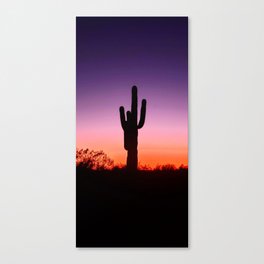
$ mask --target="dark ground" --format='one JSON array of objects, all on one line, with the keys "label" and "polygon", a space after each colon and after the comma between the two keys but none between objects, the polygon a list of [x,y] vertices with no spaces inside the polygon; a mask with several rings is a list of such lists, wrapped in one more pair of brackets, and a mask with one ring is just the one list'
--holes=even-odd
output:
[{"label": "dark ground", "polygon": [[183,169],[172,171],[140,171],[135,175],[127,175],[123,170],[109,171],[90,171],[77,168],[77,208],[77,219],[76,247],[188,247],[188,169]]}]

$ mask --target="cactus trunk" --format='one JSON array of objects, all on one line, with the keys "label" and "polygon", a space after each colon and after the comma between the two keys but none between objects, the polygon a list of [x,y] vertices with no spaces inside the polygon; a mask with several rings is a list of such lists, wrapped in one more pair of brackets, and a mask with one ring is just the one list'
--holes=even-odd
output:
[{"label": "cactus trunk", "polygon": [[127,169],[130,171],[136,171],[138,166],[138,152],[137,148],[138,144],[138,129],[142,128],[144,124],[145,120],[146,110],[146,100],[144,99],[143,98],[142,102],[140,118],[139,124],[137,118],[138,113],[137,108],[138,104],[137,91],[137,87],[133,85],[132,90],[132,96],[131,111],[127,111],[125,119],[125,111],[123,106],[120,107],[120,115],[121,125],[124,131],[124,147],[127,151]]}]

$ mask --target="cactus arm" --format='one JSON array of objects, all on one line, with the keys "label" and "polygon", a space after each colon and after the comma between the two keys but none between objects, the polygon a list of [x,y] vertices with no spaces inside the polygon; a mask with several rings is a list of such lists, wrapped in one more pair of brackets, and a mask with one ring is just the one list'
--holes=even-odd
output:
[{"label": "cactus arm", "polygon": [[126,114],[127,118],[126,125],[126,129],[124,131],[124,148],[127,150],[129,150],[130,142],[130,135],[131,123],[132,115],[130,111],[127,111]]},{"label": "cactus arm", "polygon": [[140,119],[139,123],[137,127],[138,129],[142,128],[145,122],[146,110],[146,101],[144,98],[142,101],[141,110]]},{"label": "cactus arm", "polygon": [[126,128],[126,124],[125,115],[124,107],[122,105],[119,109],[120,115],[121,127],[122,125],[123,130],[127,129]]},{"label": "cactus arm", "polygon": [[129,141],[127,131],[124,131],[124,146],[125,150],[128,150],[129,146],[128,145],[128,139]]},{"label": "cactus arm", "polygon": [[132,117],[132,113],[129,111],[126,112],[127,118],[127,125],[130,126],[131,124]]},{"label": "cactus arm", "polygon": [[137,107],[138,101],[137,92],[137,88],[138,87],[134,86],[132,88],[132,98],[131,109],[132,117],[132,121],[135,125],[136,127],[137,121]]}]

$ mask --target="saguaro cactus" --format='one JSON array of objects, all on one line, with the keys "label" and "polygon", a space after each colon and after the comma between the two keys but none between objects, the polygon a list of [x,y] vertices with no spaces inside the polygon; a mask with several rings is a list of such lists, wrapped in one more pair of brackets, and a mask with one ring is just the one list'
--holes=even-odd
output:
[{"label": "saguaro cactus", "polygon": [[137,170],[138,162],[138,153],[137,149],[138,143],[138,129],[142,128],[144,124],[145,120],[146,112],[146,101],[144,98],[142,101],[140,117],[139,124],[138,121],[138,116],[137,118],[138,113],[137,109],[138,105],[137,88],[138,87],[134,86],[132,88],[132,98],[131,111],[127,111],[126,114],[126,120],[125,117],[125,111],[123,106],[119,107],[121,125],[124,131],[124,147],[126,151],[127,149],[127,168],[129,171],[133,171]]}]

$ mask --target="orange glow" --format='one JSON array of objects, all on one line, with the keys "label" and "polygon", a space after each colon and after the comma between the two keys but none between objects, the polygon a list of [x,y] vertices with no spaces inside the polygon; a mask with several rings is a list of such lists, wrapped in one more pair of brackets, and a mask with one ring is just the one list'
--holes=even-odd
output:
[{"label": "orange glow", "polygon": [[[165,137],[165,138],[156,140],[153,134],[151,138],[142,136],[139,140],[138,155],[139,165],[147,165],[153,168],[157,165],[173,164],[177,167],[182,166],[180,165],[188,166],[188,154],[187,135],[177,136],[179,137],[170,139]],[[86,137],[78,137],[77,142],[77,148],[87,148],[95,150],[103,150],[112,160],[113,158],[115,164],[126,164],[126,160],[127,154],[123,147],[123,141],[122,139],[123,135],[122,131],[117,132],[118,136],[114,137],[107,141],[105,139],[105,134],[100,135],[100,133],[86,133],[89,135]]]}]

